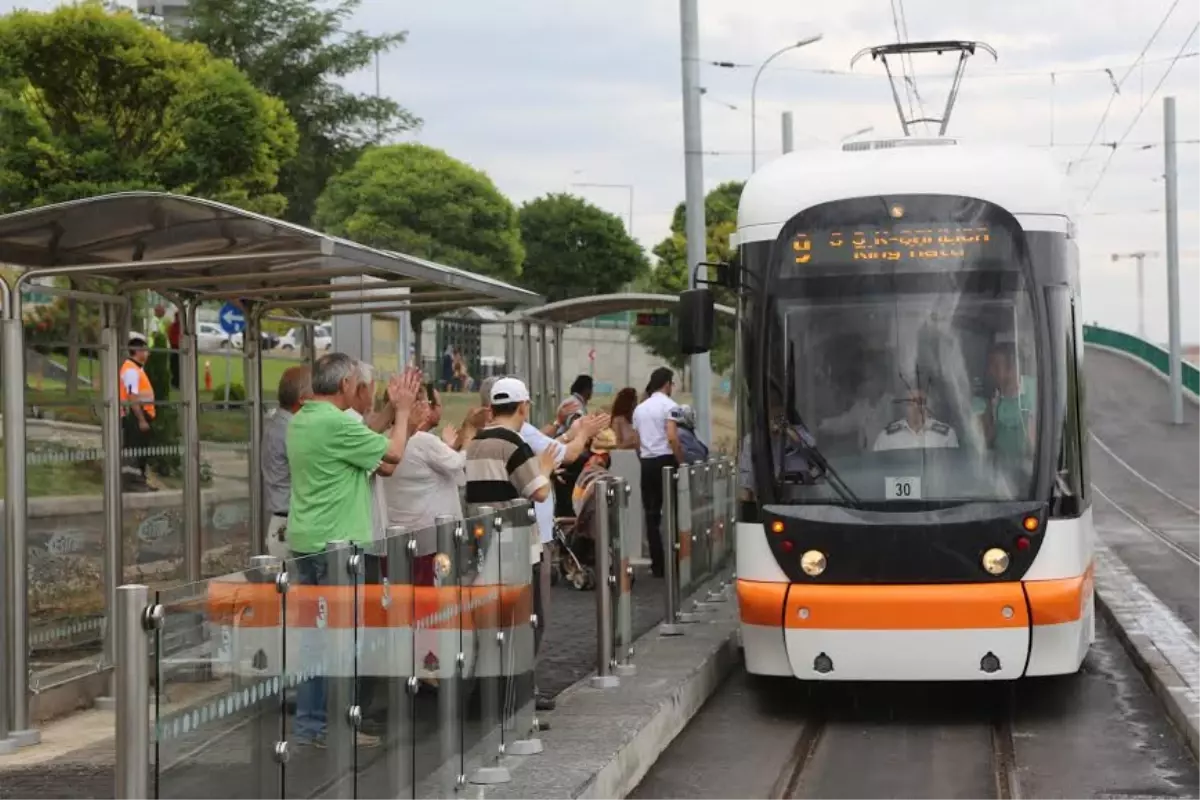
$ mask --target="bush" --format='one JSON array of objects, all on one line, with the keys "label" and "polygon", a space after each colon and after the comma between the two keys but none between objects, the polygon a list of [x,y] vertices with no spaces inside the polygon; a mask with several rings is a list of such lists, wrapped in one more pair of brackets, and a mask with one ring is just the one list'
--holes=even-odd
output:
[{"label": "bush", "polygon": [[[240,384],[234,383],[229,386],[229,399],[229,403],[240,402],[246,401],[246,393],[244,387]],[[219,403],[223,403],[226,401],[225,392],[225,385],[215,385],[212,391],[212,402]]]},{"label": "bush", "polygon": [[152,351],[144,369],[153,388],[155,398],[160,402],[156,406],[156,416],[151,429],[151,447],[171,448],[149,458],[149,466],[154,472],[163,477],[181,474],[182,464],[181,448],[182,444],[181,430],[178,408],[166,404],[170,397],[171,381],[171,372],[169,354],[161,351],[167,348],[166,337],[161,333],[155,333],[150,336]]}]

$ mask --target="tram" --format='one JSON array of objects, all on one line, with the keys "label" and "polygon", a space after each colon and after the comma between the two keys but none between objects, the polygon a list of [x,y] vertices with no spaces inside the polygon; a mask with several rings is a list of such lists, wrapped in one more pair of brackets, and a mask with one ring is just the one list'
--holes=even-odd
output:
[{"label": "tram", "polygon": [[680,343],[687,354],[712,347],[714,290],[733,292],[738,306],[735,367],[741,447],[736,566],[742,644],[748,673],[814,680],[1003,680],[1077,672],[1094,638],[1093,529],[1088,485],[1078,247],[1066,188],[1053,162],[1043,152],[936,137],[855,142],[833,152],[793,152],[769,164],[749,178],[739,202],[736,262],[715,266],[715,280],[680,296]]}]

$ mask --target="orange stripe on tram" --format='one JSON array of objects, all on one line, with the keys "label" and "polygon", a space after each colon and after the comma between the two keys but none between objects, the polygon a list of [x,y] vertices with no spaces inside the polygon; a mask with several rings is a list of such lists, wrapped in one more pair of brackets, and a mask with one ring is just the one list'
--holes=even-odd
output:
[{"label": "orange stripe on tram", "polygon": [[1071,578],[1040,581],[1029,581],[1024,584],[1032,611],[1034,625],[1048,625],[1075,622],[1082,618],[1087,601],[1093,591],[1094,565],[1090,564],[1083,575]]},{"label": "orange stripe on tram", "polygon": [[[286,596],[287,626],[301,628],[350,628],[355,626],[355,605],[358,601],[358,627],[379,628],[419,626],[430,629],[468,629],[499,628],[528,623],[533,611],[532,587],[528,585],[493,585],[454,587],[437,587],[390,584],[385,593],[383,585],[370,584],[357,587],[296,585],[290,587]],[[206,595],[191,602],[173,604],[167,612],[203,605],[209,622],[247,627],[273,627],[281,624],[282,599],[273,583],[243,583],[212,581]]]}]

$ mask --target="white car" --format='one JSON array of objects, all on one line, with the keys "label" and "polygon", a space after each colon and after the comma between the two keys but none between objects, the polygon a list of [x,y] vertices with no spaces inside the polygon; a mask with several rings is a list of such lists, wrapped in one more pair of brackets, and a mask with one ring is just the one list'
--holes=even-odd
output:
[{"label": "white car", "polygon": [[[322,324],[314,327],[313,332],[314,340],[317,352],[322,352],[328,350],[332,347],[332,333],[329,324]],[[284,350],[294,350],[298,347],[301,335],[299,329],[292,328],[280,339],[279,347]]]},{"label": "white car", "polygon": [[218,324],[207,322],[199,322],[197,326],[197,346],[200,351],[209,351],[228,348],[230,344],[230,336],[222,330]]}]

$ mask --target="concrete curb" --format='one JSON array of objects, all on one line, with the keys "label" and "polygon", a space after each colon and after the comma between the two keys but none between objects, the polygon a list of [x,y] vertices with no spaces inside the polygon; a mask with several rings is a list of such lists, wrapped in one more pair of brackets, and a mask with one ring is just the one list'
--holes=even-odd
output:
[{"label": "concrete curb", "polygon": [[1105,545],[1096,542],[1096,597],[1098,610],[1112,626],[1117,637],[1165,709],[1168,717],[1181,733],[1194,757],[1200,759],[1200,694],[1195,683],[1200,662],[1200,646],[1192,633]]},{"label": "concrete curb", "polygon": [[[661,637],[656,628],[635,641],[636,676],[622,677],[620,686],[613,689],[593,689],[587,677],[558,695],[556,711],[546,717],[552,728],[540,734],[545,752],[529,757],[504,757],[513,781],[480,792],[489,800],[569,798],[623,798],[635,789],[656,761],[738,663],[736,599],[729,598],[705,612],[705,621],[685,625],[682,637]],[[699,598],[716,585],[715,580],[695,593]]]}]

